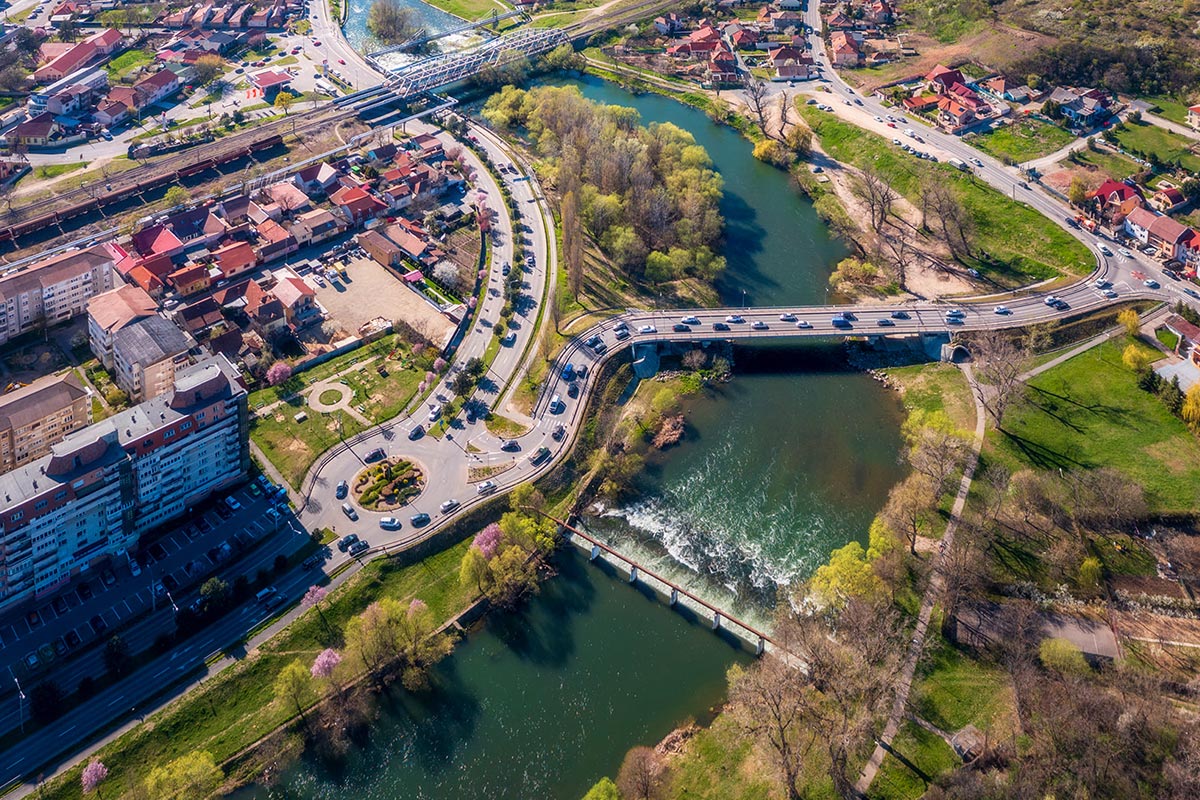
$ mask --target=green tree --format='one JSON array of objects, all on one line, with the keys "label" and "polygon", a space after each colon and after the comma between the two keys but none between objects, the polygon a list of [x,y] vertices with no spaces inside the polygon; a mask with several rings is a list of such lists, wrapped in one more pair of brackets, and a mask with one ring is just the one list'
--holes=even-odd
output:
[{"label": "green tree", "polygon": [[1082,561],[1079,570],[1078,578],[1080,586],[1090,589],[1096,588],[1099,584],[1102,574],[1102,567],[1101,562],[1097,558],[1089,556]]},{"label": "green tree", "polygon": [[803,125],[795,125],[788,132],[786,136],[786,143],[788,148],[799,158],[805,158],[811,154],[813,134],[811,129]]},{"label": "green tree", "polygon": [[216,54],[199,56],[194,66],[197,83],[202,86],[206,86],[210,84],[224,73],[225,65],[225,60]]},{"label": "green tree", "polygon": [[1137,337],[1140,327],[1140,320],[1137,310],[1130,308],[1119,313],[1117,317],[1118,323],[1124,327],[1127,335],[1130,337]]},{"label": "green tree", "polygon": [[1181,408],[1181,415],[1183,419],[1194,433],[1200,433],[1200,383],[1192,385],[1187,391],[1184,401]]},{"label": "green tree", "polygon": [[1082,207],[1087,198],[1087,186],[1080,177],[1076,176],[1071,179],[1068,190],[1068,199],[1072,206]]},{"label": "green tree", "polygon": [[755,144],[753,151],[754,158],[781,168],[786,168],[792,160],[792,155],[788,149],[777,140],[765,138]]},{"label": "green tree", "polygon": [[191,201],[191,196],[187,189],[183,188],[182,186],[174,185],[167,190],[164,195],[164,200],[168,206],[172,207],[186,204]]},{"label": "green tree", "polygon": [[605,777],[599,781],[588,791],[582,800],[623,800],[614,782],[609,778]]},{"label": "green tree", "polygon": [[297,711],[303,720],[304,714],[302,700],[308,693],[311,682],[310,671],[297,659],[284,666],[277,675],[274,684],[274,696],[280,701],[293,703]]},{"label": "green tree", "polygon": [[1150,358],[1146,353],[1144,349],[1136,344],[1131,343],[1124,348],[1122,356],[1123,363],[1132,371],[1139,373],[1146,369],[1150,362]]},{"label": "green tree", "polygon": [[281,89],[278,93],[273,104],[275,108],[281,110],[286,117],[291,106],[295,103],[297,98],[289,92]]},{"label": "green tree", "polygon": [[819,567],[811,582],[811,586],[815,594],[828,604],[835,607],[844,606],[849,599],[859,597],[869,598],[879,595],[884,589],[882,581],[874,572],[861,543],[851,542],[832,552],[828,563]]},{"label": "green tree", "polygon": [[1047,638],[1040,643],[1038,652],[1041,663],[1048,669],[1063,675],[1083,676],[1092,672],[1081,650],[1069,640],[1061,638]]},{"label": "green tree", "polygon": [[210,606],[221,607],[229,600],[230,589],[228,584],[218,576],[213,576],[204,582],[201,587],[199,593],[201,598]]},{"label": "green tree", "polygon": [[225,776],[215,762],[212,754],[206,751],[193,751],[164,765],[152,769],[145,780],[145,786],[150,796],[156,800],[191,800],[208,797],[216,791]]}]

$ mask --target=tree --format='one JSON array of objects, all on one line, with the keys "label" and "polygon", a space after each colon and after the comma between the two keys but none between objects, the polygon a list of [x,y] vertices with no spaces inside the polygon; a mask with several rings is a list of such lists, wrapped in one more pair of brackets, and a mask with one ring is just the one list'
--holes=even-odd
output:
[{"label": "tree", "polygon": [[1118,323],[1124,327],[1127,335],[1132,338],[1137,336],[1140,329],[1140,319],[1136,309],[1130,308],[1122,311],[1118,314],[1117,319]]},{"label": "tree", "polygon": [[813,135],[812,130],[805,125],[798,124],[793,126],[787,133],[785,140],[787,147],[799,158],[805,158],[811,155]]},{"label": "tree", "polygon": [[979,335],[972,340],[972,349],[977,362],[975,371],[977,379],[974,383],[974,392],[998,429],[1003,431],[1003,421],[1006,411],[1021,398],[1024,386],[1021,376],[1026,354],[1016,346],[1009,336],[999,331],[990,331]]},{"label": "tree", "polygon": [[113,635],[106,643],[103,657],[107,671],[114,676],[121,676],[128,669],[130,658],[128,647],[122,638],[118,635]]},{"label": "tree", "polygon": [[173,207],[188,204],[191,200],[191,195],[185,188],[176,185],[170,187],[164,195],[164,200],[169,207]]},{"label": "tree", "polygon": [[588,791],[582,800],[622,800],[620,793],[616,785],[610,778],[605,777],[598,782]]},{"label": "tree", "polygon": [[374,0],[368,13],[367,27],[371,34],[385,44],[394,44],[418,38],[421,32],[416,23],[413,11],[396,0]]},{"label": "tree", "polygon": [[1181,415],[1183,419],[1194,433],[1200,433],[1200,383],[1192,385],[1187,391],[1181,410]]},{"label": "tree", "polygon": [[225,61],[219,55],[212,54],[200,56],[193,66],[196,74],[195,79],[200,86],[207,86],[224,73]]},{"label": "tree", "polygon": [[327,596],[328,592],[326,588],[318,585],[312,585],[306,592],[301,601],[303,606],[316,609],[323,623],[327,630],[329,629],[329,623],[325,618],[320,604]]},{"label": "tree", "polygon": [[1038,649],[1038,658],[1046,668],[1064,675],[1082,676],[1092,672],[1081,650],[1069,640],[1061,638],[1048,638],[1041,642]]},{"label": "tree", "polygon": [[852,597],[873,597],[882,593],[884,587],[880,578],[876,575],[866,557],[866,553],[860,543],[853,541],[831,553],[828,563],[820,566],[812,578],[810,588],[825,604],[836,607],[844,606]]},{"label": "tree", "polygon": [[618,772],[616,783],[622,800],[653,800],[658,797],[661,791],[664,777],[664,766],[653,748],[642,746],[638,746],[629,750],[625,756]]},{"label": "tree", "polygon": [[783,778],[783,784],[789,800],[800,800],[802,796],[799,783],[804,763],[813,744],[813,739],[802,728],[804,713],[804,689],[795,669],[774,655],[768,655],[747,668],[735,665],[728,672],[730,709],[733,718],[741,730],[766,746]]},{"label": "tree", "polygon": [[94,792],[100,797],[99,787],[108,776],[108,769],[99,759],[93,758],[84,768],[81,775],[81,786],[84,794]]},{"label": "tree", "polygon": [[277,675],[274,684],[274,694],[277,699],[284,701],[290,700],[295,706],[300,716],[304,720],[304,713],[301,698],[305,696],[311,684],[311,676],[309,670],[305,669],[301,661],[297,659],[284,666]]},{"label": "tree", "polygon": [[935,497],[940,497],[947,489],[950,478],[961,466],[967,452],[967,441],[960,431],[956,429],[944,411],[928,412],[918,409],[910,413],[902,428],[906,441],[905,457],[915,471],[924,475],[931,481],[931,489]]},{"label": "tree", "polygon": [[[920,199],[922,212],[922,227],[934,231],[948,247],[956,259],[970,254],[974,227],[973,220],[952,188],[938,177],[930,177],[921,187]],[[930,226],[931,218],[936,228]]]},{"label": "tree", "polygon": [[752,155],[756,159],[786,170],[792,161],[793,155],[781,142],[774,139],[764,138],[755,144]]},{"label": "tree", "polygon": [[1078,175],[1071,179],[1068,190],[1068,199],[1071,205],[1081,208],[1086,201],[1088,192],[1087,187],[1083,180]]},{"label": "tree", "polygon": [[333,681],[336,669],[341,663],[343,659],[341,655],[335,650],[331,648],[326,648],[315,658],[310,670],[312,677]]},{"label": "tree", "polygon": [[297,100],[296,96],[285,90],[280,90],[274,101],[273,106],[283,112],[286,117],[290,108]]},{"label": "tree", "polygon": [[1135,373],[1142,373],[1148,366],[1150,362],[1150,358],[1144,349],[1137,344],[1131,343],[1124,348],[1122,355],[1122,360],[1125,366]]},{"label": "tree", "polygon": [[747,76],[743,85],[743,92],[746,102],[760,132],[764,137],[768,137],[766,122],[766,106],[769,90],[767,83],[761,79],[753,76]]},{"label": "tree", "polygon": [[214,793],[225,776],[216,764],[211,753],[204,751],[193,751],[162,766],[153,768],[145,780],[145,786],[150,796],[159,800],[192,800],[196,798],[207,797]]},{"label": "tree", "polygon": [[230,598],[230,589],[228,584],[218,576],[213,576],[204,582],[200,589],[200,596],[207,608],[222,608],[227,604]]},{"label": "tree", "polygon": [[579,199],[574,190],[566,192],[562,199],[561,214],[564,259],[567,272],[569,289],[577,300],[582,289],[584,267],[583,246],[583,236],[580,218]]},{"label": "tree", "polygon": [[1082,561],[1079,568],[1078,581],[1081,586],[1089,589],[1096,588],[1099,584],[1102,574],[1102,566],[1100,561],[1095,557],[1089,556]]},{"label": "tree", "polygon": [[903,534],[908,541],[911,555],[916,555],[916,542],[927,524],[937,498],[933,491],[933,485],[930,477],[915,471],[903,481],[892,488],[881,513],[885,524],[894,531]]},{"label": "tree", "polygon": [[291,366],[287,363],[283,361],[277,361],[267,370],[266,377],[267,383],[272,386],[277,386],[287,381],[293,375]]},{"label": "tree", "polygon": [[898,196],[872,164],[862,171],[859,180],[855,182],[853,189],[855,195],[867,205],[871,216],[871,223],[874,230],[878,231],[882,230],[891,212],[894,203]]}]

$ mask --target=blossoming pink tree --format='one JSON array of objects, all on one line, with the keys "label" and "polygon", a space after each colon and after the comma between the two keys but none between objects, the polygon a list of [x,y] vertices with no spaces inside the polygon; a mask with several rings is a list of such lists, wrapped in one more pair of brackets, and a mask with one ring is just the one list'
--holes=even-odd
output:
[{"label": "blossoming pink tree", "polygon": [[94,791],[100,797],[99,786],[108,777],[108,769],[102,762],[97,759],[92,759],[85,767],[81,775],[81,782],[83,793],[86,794]]}]

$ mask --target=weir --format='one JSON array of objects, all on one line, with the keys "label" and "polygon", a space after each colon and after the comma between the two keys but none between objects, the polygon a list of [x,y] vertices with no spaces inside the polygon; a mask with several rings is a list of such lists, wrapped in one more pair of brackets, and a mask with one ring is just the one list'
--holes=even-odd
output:
[{"label": "weir", "polygon": [[729,630],[727,623],[735,627],[731,632],[737,635],[740,629],[745,635],[739,636],[754,648],[756,655],[763,655],[767,645],[778,646],[770,635],[717,607],[667,578],[629,557],[622,554],[607,544],[563,521],[549,515],[543,515],[559,525],[561,529],[588,544],[583,548],[589,550],[589,561],[594,561],[603,553],[624,564],[629,570],[628,583],[644,582],[644,576],[648,576],[669,590],[668,600],[670,607],[677,607],[681,595],[710,614],[712,631]]}]

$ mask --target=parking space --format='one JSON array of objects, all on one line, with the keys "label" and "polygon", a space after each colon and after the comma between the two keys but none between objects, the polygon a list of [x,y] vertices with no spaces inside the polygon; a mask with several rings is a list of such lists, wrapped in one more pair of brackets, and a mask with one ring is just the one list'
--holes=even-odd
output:
[{"label": "parking space", "polygon": [[213,499],[194,510],[192,516],[179,526],[146,537],[132,561],[87,571],[54,597],[46,598],[33,607],[0,618],[0,652],[7,665],[25,674],[44,670],[47,663],[110,634],[111,630],[153,609],[171,605],[181,606],[185,596],[196,591],[202,582],[266,536],[294,523],[288,508],[275,508],[282,499],[273,485],[255,483],[252,491],[247,483],[228,495],[233,502],[226,502],[224,497]]}]

